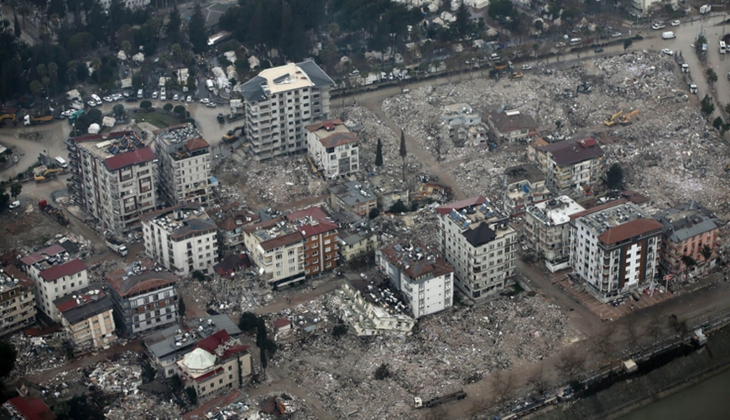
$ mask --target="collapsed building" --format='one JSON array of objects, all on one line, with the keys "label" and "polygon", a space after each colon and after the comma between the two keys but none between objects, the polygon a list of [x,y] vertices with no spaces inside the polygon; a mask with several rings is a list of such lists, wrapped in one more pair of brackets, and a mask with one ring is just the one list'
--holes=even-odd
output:
[{"label": "collapsed building", "polygon": [[463,146],[467,144],[472,144],[476,145],[485,142],[487,138],[487,127],[482,121],[481,117],[468,103],[458,103],[444,107],[444,110],[440,117],[441,121],[445,124],[448,130],[449,137],[455,146]]},{"label": "collapsed building", "polygon": [[53,301],[61,316],[61,323],[68,337],[77,349],[90,349],[107,348],[115,342],[117,338],[115,332],[116,328],[113,317],[113,303],[110,298],[103,290],[92,288],[85,288],[72,295],[68,295]]},{"label": "collapsed building", "polygon": [[35,298],[35,285],[33,281],[20,271],[13,265],[9,265],[0,269],[0,307],[4,309],[0,313],[0,336],[4,336],[25,328],[35,323],[35,319],[37,312]]},{"label": "collapsed building", "polygon": [[505,213],[513,217],[524,214],[526,206],[537,204],[542,202],[549,198],[551,194],[546,185],[545,176],[535,164],[529,163],[510,167],[504,170],[504,178],[503,205]]}]

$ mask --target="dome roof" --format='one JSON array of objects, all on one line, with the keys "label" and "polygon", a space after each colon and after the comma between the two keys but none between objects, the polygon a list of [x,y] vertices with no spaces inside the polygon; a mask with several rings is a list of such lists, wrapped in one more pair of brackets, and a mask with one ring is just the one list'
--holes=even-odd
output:
[{"label": "dome roof", "polygon": [[200,348],[196,348],[196,349],[184,356],[183,362],[186,367],[191,370],[205,370],[215,365],[216,356],[211,354],[204,350]]}]

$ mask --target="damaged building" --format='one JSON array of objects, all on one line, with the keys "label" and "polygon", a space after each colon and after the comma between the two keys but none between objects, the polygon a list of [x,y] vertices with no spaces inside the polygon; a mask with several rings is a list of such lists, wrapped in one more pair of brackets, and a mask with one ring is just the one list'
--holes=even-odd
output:
[{"label": "damaged building", "polygon": [[341,120],[336,119],[306,126],[307,134],[307,151],[314,164],[326,179],[345,178],[359,171],[359,138],[348,130]]},{"label": "damaged building", "polygon": [[107,348],[116,341],[115,324],[113,317],[113,303],[110,298],[103,290],[94,288],[87,288],[70,295],[57,299],[54,303],[61,316],[61,323],[68,337],[77,349],[92,349]]},{"label": "damaged building", "polygon": [[329,188],[330,196],[330,206],[335,211],[351,212],[363,217],[367,217],[371,211],[377,207],[378,203],[378,199],[374,192],[369,187],[358,181],[351,181],[335,185]]},{"label": "damaged building", "polygon": [[492,134],[495,139],[506,142],[513,142],[518,141],[525,142],[532,138],[537,136],[537,130],[538,126],[534,119],[529,115],[522,113],[518,110],[507,110],[502,107],[488,113],[487,122]]},{"label": "damaged building", "polygon": [[603,174],[603,161],[604,153],[596,139],[588,137],[557,142],[536,148],[536,160],[541,170],[546,175],[548,188],[556,194],[561,195],[575,195],[582,196],[591,185],[599,182]]},{"label": "damaged building", "polygon": [[553,273],[559,270],[569,267],[570,251],[570,216],[586,210],[568,196],[561,196],[556,198],[533,205],[527,206],[525,216],[525,235],[531,248],[543,258],[546,266]]},{"label": "damaged building", "polygon": [[504,172],[504,182],[505,186],[503,194],[503,207],[506,214],[512,217],[519,216],[525,213],[525,206],[541,203],[550,197],[551,193],[546,185],[545,176],[535,164],[529,163],[506,168]]},{"label": "damaged building", "polygon": [[465,146],[467,143],[476,145],[485,142],[487,138],[487,127],[482,121],[480,114],[474,111],[470,104],[464,103],[458,103],[444,107],[444,110],[440,117],[441,121],[445,124],[448,130],[449,137],[455,146]]},{"label": "damaged building", "polygon": [[0,269],[0,307],[4,308],[0,314],[0,336],[4,336],[25,328],[35,323],[37,312],[35,298],[35,285],[33,281],[20,271],[13,265],[9,265]]},{"label": "damaged building", "polygon": [[209,144],[192,124],[188,123],[171,127],[155,132],[155,149],[159,158],[159,185],[163,197],[169,205],[175,205],[183,203],[206,203],[209,199],[213,182],[211,180],[211,156]]}]

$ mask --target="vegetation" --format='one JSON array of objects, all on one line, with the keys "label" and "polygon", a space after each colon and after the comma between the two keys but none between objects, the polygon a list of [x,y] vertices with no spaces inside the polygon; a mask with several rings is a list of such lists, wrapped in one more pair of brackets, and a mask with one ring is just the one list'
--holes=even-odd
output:
[{"label": "vegetation", "polygon": [[714,119],[712,124],[714,128],[715,128],[720,131],[724,124],[723,118],[719,116]]},{"label": "vegetation", "polygon": [[258,319],[257,315],[251,312],[243,312],[240,317],[238,325],[240,330],[244,332],[250,332],[257,328],[258,324]]},{"label": "vegetation", "polygon": [[712,99],[709,95],[705,95],[701,102],[701,111],[705,116],[709,116],[710,115],[714,112],[715,108],[715,106]]},{"label": "vegetation", "polygon": [[404,213],[409,211],[408,207],[400,200],[397,201],[397,202],[392,205],[388,211],[390,213]]},{"label": "vegetation", "polygon": [[182,296],[180,296],[178,300],[178,316],[183,319],[186,313],[186,306]]},{"label": "vegetation", "polygon": [[5,341],[0,341],[0,378],[6,378],[9,376],[15,365],[16,360],[17,356],[17,352],[13,345],[9,342]]},{"label": "vegetation", "polygon": [[205,276],[201,271],[197,270],[194,270],[191,275],[193,279],[194,279],[201,282],[205,280]]},{"label": "vegetation", "polygon": [[151,364],[149,360],[145,360],[143,364],[142,365],[142,370],[141,374],[142,378],[145,383],[152,382],[155,378],[157,371]]},{"label": "vegetation", "polygon": [[391,374],[389,369],[389,365],[385,363],[383,363],[375,370],[374,374],[374,378],[377,380],[383,380],[391,376]]},{"label": "vegetation", "polygon": [[192,387],[189,387],[185,388],[185,393],[189,401],[190,401],[191,405],[196,406],[198,398],[196,390]]},{"label": "vegetation", "polygon": [[380,211],[376,208],[372,208],[374,209],[371,209],[368,215],[369,219],[372,220],[378,217],[380,213]]},{"label": "vegetation", "polygon": [[152,104],[151,101],[147,100],[143,100],[140,104],[140,108],[147,112],[152,108]]},{"label": "vegetation", "polygon": [[402,178],[405,183],[405,160],[407,156],[407,153],[405,137],[403,129],[401,129],[400,145],[399,150],[399,156],[401,157],[402,161]]},{"label": "vegetation", "polygon": [[607,173],[606,180],[607,186],[611,189],[615,190],[621,188],[623,184],[623,170],[619,163],[614,163],[609,169]]},{"label": "vegetation", "polygon": [[714,85],[718,80],[718,76],[714,69],[710,68],[706,70],[707,79],[711,87],[714,87]]},{"label": "vegetation", "polygon": [[382,143],[380,138],[378,138],[377,143],[376,150],[375,165],[380,168],[383,164]]},{"label": "vegetation", "polygon": [[336,338],[342,337],[343,336],[347,333],[348,329],[347,325],[341,323],[334,326],[332,331],[332,335]]},{"label": "vegetation", "polygon": [[13,199],[17,198],[20,194],[22,190],[22,185],[18,183],[12,183],[10,187],[10,193]]}]

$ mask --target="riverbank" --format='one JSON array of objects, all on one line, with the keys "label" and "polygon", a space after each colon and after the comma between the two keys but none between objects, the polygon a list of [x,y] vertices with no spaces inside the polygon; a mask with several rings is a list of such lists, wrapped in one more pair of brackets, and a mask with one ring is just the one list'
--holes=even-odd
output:
[{"label": "riverbank", "polygon": [[554,420],[572,418],[589,420],[594,419],[617,419],[635,410],[694,385],[725,371],[730,368],[730,327],[727,327],[712,335],[705,346],[684,356],[679,357],[641,376],[634,377],[614,384],[608,388],[593,395],[555,406],[534,414],[527,418],[545,420]]}]

